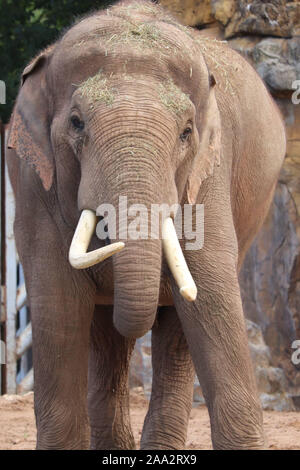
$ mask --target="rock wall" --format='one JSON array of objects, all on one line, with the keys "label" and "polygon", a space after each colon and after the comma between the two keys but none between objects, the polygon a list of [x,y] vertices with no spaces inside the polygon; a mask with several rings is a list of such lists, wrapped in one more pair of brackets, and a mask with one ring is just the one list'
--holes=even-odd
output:
[{"label": "rock wall", "polygon": [[[300,339],[300,104],[292,103],[292,97],[296,80],[300,80],[300,1],[270,0],[161,0],[160,2],[180,18],[183,23],[203,29],[207,28],[208,35],[227,40],[230,46],[243,55],[255,68],[264,81],[280,107],[285,120],[287,132],[287,154],[281,173],[273,203],[266,221],[248,253],[240,277],[240,281],[245,314],[248,319],[247,326],[251,352],[254,361],[259,390],[264,408],[276,409],[292,409],[292,396],[295,403],[299,403],[300,389],[300,367],[293,364],[291,358],[293,352],[291,346],[294,339]],[[141,383],[145,383],[146,389],[149,393],[151,376],[149,365],[150,344],[148,335],[146,342],[139,340],[136,358],[140,365],[139,374]],[[195,400],[201,401],[201,390],[196,381],[195,386]]]},{"label": "rock wall", "polygon": [[159,3],[166,7],[180,19],[185,24],[190,26],[203,27],[217,22],[222,29],[223,36],[227,39],[240,34],[254,34],[264,36],[289,37],[299,35],[300,27],[300,5],[298,1],[275,0],[270,1],[262,0],[160,0]]}]

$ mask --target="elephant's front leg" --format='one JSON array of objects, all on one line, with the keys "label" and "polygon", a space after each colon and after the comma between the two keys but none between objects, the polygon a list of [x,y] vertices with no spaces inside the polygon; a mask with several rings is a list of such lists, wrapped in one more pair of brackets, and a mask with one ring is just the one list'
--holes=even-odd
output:
[{"label": "elephant's front leg", "polygon": [[47,263],[35,264],[35,272],[28,283],[33,333],[34,393],[34,404],[37,428],[37,449],[86,449],[89,445],[89,431],[87,411],[87,391],[88,347],[90,327],[94,305],[94,291],[85,280],[85,276],[74,275],[66,263],[56,261],[54,253],[48,258]]},{"label": "elephant's front leg", "polygon": [[129,394],[128,381],[129,363],[135,342],[120,335],[114,327],[112,318],[113,314],[113,307],[96,306],[91,329],[91,335],[89,365],[88,405],[90,418],[91,432],[91,449],[135,449],[135,444],[130,424],[129,407]]},{"label": "elephant's front leg", "polygon": [[[213,249],[209,245],[209,240],[201,254],[190,251],[186,251],[186,258],[198,288],[198,295],[195,302],[189,303],[180,297],[175,286],[173,288],[176,306],[178,312],[209,411],[211,423],[212,442],[215,449],[252,449],[261,448],[264,444],[261,407],[258,399],[253,368],[250,356],[236,268],[236,257],[230,254],[230,245],[229,238],[223,238],[223,244]],[[225,231],[216,232],[215,240],[224,235]],[[231,239],[235,239],[233,231]]]},{"label": "elephant's front leg", "polygon": [[157,320],[152,330],[152,351],[153,381],[151,397],[149,408],[144,425],[141,442],[141,449],[184,449],[186,439],[188,422],[192,403],[193,387],[195,373],[192,361],[184,335],[176,311],[174,307],[164,307],[159,310]]}]

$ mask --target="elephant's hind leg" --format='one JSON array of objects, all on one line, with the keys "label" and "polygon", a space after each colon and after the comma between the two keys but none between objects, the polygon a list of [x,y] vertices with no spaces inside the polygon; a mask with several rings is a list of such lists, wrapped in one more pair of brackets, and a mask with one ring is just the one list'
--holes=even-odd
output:
[{"label": "elephant's hind leg", "polygon": [[192,403],[193,386],[195,375],[194,367],[182,329],[174,307],[165,307],[160,309],[156,323],[152,330],[152,351],[153,381],[151,399],[142,434],[141,449],[184,449],[186,439],[188,422]]},{"label": "elephant's hind leg", "polygon": [[128,380],[129,362],[134,346],[134,340],[130,340],[120,335],[114,327],[112,318],[113,308],[109,306],[96,306],[91,329],[88,388],[88,405],[91,429],[91,449],[135,449],[135,444],[130,424],[129,407],[129,397]]}]

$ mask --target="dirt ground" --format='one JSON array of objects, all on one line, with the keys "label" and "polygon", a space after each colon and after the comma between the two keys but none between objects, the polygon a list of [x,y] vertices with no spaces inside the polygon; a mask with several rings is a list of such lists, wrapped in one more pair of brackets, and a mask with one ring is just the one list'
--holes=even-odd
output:
[{"label": "dirt ground", "polygon": [[[33,408],[33,392],[23,396],[9,395],[0,397],[0,450],[7,450],[34,449],[36,432],[35,428]],[[268,448],[271,450],[281,449],[286,450],[292,450],[300,449],[300,412],[277,412],[269,411],[264,413],[264,420],[266,433],[268,440]],[[188,432],[187,449],[211,449],[210,430],[207,410],[205,406],[201,406],[192,409]],[[131,395],[131,415],[133,428],[136,442],[138,443],[141,435],[142,425],[147,408],[147,402],[141,389],[134,389]]]}]

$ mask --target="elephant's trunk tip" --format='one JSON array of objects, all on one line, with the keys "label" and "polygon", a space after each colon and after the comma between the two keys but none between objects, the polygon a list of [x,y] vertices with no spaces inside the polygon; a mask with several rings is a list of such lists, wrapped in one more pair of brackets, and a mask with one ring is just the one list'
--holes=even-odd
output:
[{"label": "elephant's trunk tip", "polygon": [[136,325],[138,324],[132,325],[126,324],[125,322],[121,321],[119,315],[114,316],[114,325],[118,332],[123,336],[130,339],[137,339],[145,335],[151,329],[153,325],[152,323],[148,325]]}]

